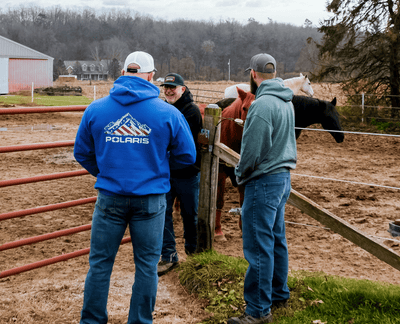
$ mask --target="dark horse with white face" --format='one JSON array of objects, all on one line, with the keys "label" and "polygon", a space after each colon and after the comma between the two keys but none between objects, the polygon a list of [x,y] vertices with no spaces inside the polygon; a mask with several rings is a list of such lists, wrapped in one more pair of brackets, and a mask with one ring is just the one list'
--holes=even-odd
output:
[{"label": "dark horse with white face", "polygon": [[[331,102],[314,98],[302,96],[294,96],[292,102],[293,102],[295,117],[295,127],[306,128],[313,124],[321,124],[324,129],[330,132],[337,143],[343,142],[344,138],[340,122],[339,114],[336,108],[336,97]],[[254,99],[254,95],[238,88],[239,98],[229,98],[223,99],[217,102],[218,107],[223,108],[222,117],[237,118],[245,120],[246,115],[251,103]],[[217,200],[216,231],[216,238],[223,236],[221,229],[220,217],[224,202],[225,181],[228,176],[230,177],[233,185],[236,186],[236,180],[234,174],[234,169],[223,164],[220,164],[218,177]],[[232,121],[228,120],[222,120],[221,125],[221,142],[234,150],[240,154],[241,140],[244,128],[237,125]],[[240,198],[240,206],[242,206],[244,195],[243,188],[239,188]],[[296,140],[300,136],[302,129],[295,129],[296,135]]]}]

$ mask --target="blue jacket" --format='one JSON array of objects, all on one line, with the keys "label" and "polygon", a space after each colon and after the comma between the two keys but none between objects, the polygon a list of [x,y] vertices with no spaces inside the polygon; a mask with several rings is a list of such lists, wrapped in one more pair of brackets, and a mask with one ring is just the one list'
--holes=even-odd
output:
[{"label": "blue jacket", "polygon": [[193,164],[196,159],[196,152],[194,140],[187,122],[184,117],[177,109],[158,98],[160,92],[158,88],[150,82],[134,76],[122,76],[115,81],[109,96],[95,101],[85,110],[75,139],[74,155],[76,160],[97,179],[95,188],[105,194],[112,195],[140,196],[145,195],[167,193],[170,189],[170,163],[172,168],[184,167]]},{"label": "blue jacket", "polygon": [[252,179],[262,174],[271,174],[290,170],[296,168],[297,154],[295,132],[294,110],[291,102],[293,95],[292,90],[284,86],[282,79],[277,78],[269,80],[266,80],[261,83],[256,92],[255,100],[250,107],[246,119],[243,133],[239,165],[235,167],[235,173],[239,186]]}]

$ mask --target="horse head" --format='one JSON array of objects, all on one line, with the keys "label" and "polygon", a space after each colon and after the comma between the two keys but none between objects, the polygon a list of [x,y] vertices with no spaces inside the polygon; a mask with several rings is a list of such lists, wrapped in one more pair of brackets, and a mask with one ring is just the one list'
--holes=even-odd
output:
[{"label": "horse head", "polygon": [[238,93],[238,98],[240,99],[239,104],[240,102],[240,120],[241,118],[244,122],[245,121],[249,109],[251,105],[255,98],[255,95],[250,92],[247,92],[239,88],[237,89]]},{"label": "horse head", "polygon": [[311,86],[311,83],[307,75],[303,76],[302,72],[301,74],[300,72],[300,76],[303,80],[303,82],[300,89],[303,92],[307,95],[313,98],[314,92]]},{"label": "horse head", "polygon": [[311,86],[311,83],[307,76],[300,73],[300,77],[295,77],[283,80],[284,85],[289,88],[293,91],[294,95],[298,95],[300,91],[304,92],[307,96],[312,97],[314,93],[314,92]]},{"label": "horse head", "polygon": [[[341,131],[342,129],[340,121],[340,117],[338,112],[336,106],[337,101],[335,97],[331,102],[322,100],[320,100],[320,104],[323,115],[321,120],[321,124],[324,129],[329,130],[334,130]],[[341,132],[329,132],[334,138],[337,143],[342,143],[344,139],[344,134]]]},{"label": "horse head", "polygon": [[240,153],[241,140],[243,131],[243,127],[235,123],[232,119],[240,119],[245,121],[249,108],[251,104],[254,100],[254,95],[249,92],[246,92],[239,88],[237,88],[238,96],[230,105],[223,109],[222,113],[221,132],[221,142],[237,152]]}]

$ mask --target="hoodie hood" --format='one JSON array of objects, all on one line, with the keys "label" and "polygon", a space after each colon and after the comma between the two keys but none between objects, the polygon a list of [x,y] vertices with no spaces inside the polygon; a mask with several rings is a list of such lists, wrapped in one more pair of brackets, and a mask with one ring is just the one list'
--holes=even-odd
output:
[{"label": "hoodie hood", "polygon": [[272,95],[277,97],[286,102],[288,102],[292,100],[293,96],[293,91],[289,88],[285,86],[282,79],[280,78],[273,78],[275,79],[266,80],[261,83],[256,92],[256,96],[255,97],[256,99],[264,95]]},{"label": "hoodie hood", "polygon": [[114,86],[110,91],[110,97],[119,103],[124,106],[128,105],[153,98],[159,98],[160,90],[152,83],[138,77],[132,76],[121,76],[114,82]]}]

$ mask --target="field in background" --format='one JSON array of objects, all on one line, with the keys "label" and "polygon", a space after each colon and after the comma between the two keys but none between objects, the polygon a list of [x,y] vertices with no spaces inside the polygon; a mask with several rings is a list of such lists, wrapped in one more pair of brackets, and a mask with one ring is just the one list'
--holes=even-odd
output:
[{"label": "field in background", "polygon": [[[227,81],[210,82],[198,81],[190,81],[186,83],[193,95],[196,102],[199,103],[214,103],[223,98],[224,96],[224,90],[228,87],[238,83],[239,82]],[[82,95],[91,99],[95,98],[98,99],[108,95],[109,91],[113,87],[113,82],[109,81],[82,81],[66,82],[54,81],[54,87],[65,85],[72,86],[80,86],[82,89]],[[340,84],[320,83],[312,83],[315,98],[331,101],[336,96],[339,106],[346,104],[347,99],[340,87]],[[158,86],[162,83],[154,81],[154,84]],[[162,92],[160,97],[163,98]]]}]

